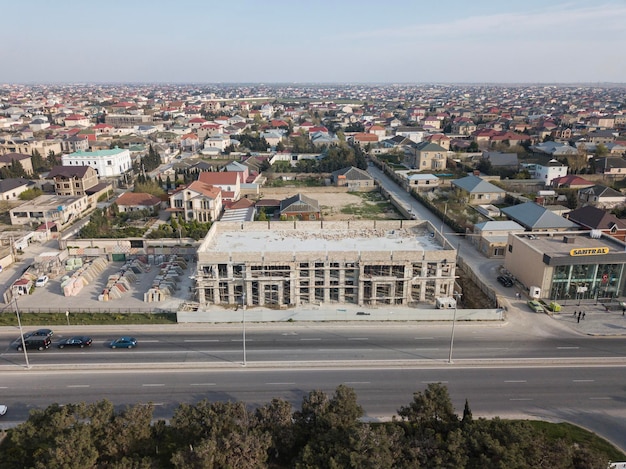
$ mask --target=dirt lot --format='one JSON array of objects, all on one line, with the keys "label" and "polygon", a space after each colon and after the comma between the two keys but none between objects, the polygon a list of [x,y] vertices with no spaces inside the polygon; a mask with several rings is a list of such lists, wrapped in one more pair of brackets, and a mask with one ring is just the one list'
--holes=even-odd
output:
[{"label": "dirt lot", "polygon": [[300,193],[317,200],[320,205],[324,219],[329,220],[379,219],[401,219],[400,215],[390,203],[382,197],[377,190],[368,192],[348,192],[343,189],[332,187],[284,187],[280,188],[263,188],[262,197],[266,199],[283,199]]}]

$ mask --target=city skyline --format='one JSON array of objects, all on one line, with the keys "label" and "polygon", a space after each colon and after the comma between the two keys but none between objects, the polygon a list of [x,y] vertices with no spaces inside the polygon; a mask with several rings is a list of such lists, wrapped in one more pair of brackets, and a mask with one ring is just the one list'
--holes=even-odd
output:
[{"label": "city skyline", "polygon": [[18,2],[3,6],[6,20],[0,35],[7,46],[0,51],[0,58],[6,66],[0,75],[0,83],[454,83],[624,83],[626,63],[618,58],[626,43],[621,27],[626,19],[626,6],[622,1],[608,0],[593,8],[583,1],[556,2],[549,5],[537,0],[511,5],[489,0],[471,3],[456,1],[428,5],[402,0],[383,7],[378,3],[349,1],[332,3],[324,0],[313,5],[279,0],[262,4],[249,0],[241,0],[232,5],[194,1],[181,1],[176,9],[161,0],[152,1],[92,3],[69,1],[59,4],[33,0],[27,14]]}]

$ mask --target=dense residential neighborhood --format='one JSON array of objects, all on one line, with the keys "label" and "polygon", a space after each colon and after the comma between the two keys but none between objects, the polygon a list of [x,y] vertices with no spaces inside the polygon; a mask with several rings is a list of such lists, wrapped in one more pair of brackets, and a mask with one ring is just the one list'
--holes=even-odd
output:
[{"label": "dense residential neighborhood", "polygon": [[[387,88],[363,85],[242,86],[232,85],[172,86],[150,85],[4,85],[0,90],[0,187],[7,218],[2,231],[16,233],[1,262],[4,267],[10,265],[25,239],[57,239],[61,249],[71,245],[107,258],[154,253],[156,239],[170,238],[186,245],[191,256],[215,221],[367,220],[356,208],[342,208],[339,195],[332,204],[319,202],[320,190],[367,194],[386,193],[368,171],[368,164],[381,169],[451,227],[463,234],[472,233],[472,242],[486,258],[507,258],[508,234],[523,231],[559,232],[601,229],[580,221],[579,210],[594,209],[620,224],[626,205],[626,122],[622,87],[406,85]],[[426,304],[447,293],[438,286],[402,286],[410,295],[395,296],[390,286],[364,285],[377,291],[369,300],[361,300],[347,289],[334,292],[332,279],[325,277],[323,290],[310,297],[304,284],[290,287],[284,299],[249,286],[228,300],[246,298],[247,305],[294,304],[296,297],[332,302]],[[586,278],[588,296],[618,298],[623,294],[624,277],[621,273],[607,285]],[[220,276],[205,278],[200,265],[194,301],[221,303],[217,292]],[[581,279],[556,292],[557,284],[543,281],[541,297],[556,299],[575,296]],[[415,214],[395,204],[385,219],[416,219]],[[607,236],[622,236],[620,229],[604,228]],[[128,246],[117,241],[126,234],[133,239]]]},{"label": "dense residential neighborhood", "polygon": [[80,467],[95,468],[572,469],[626,469],[626,186],[626,2],[622,0],[391,2],[194,1],[56,2],[3,2],[0,93],[0,327],[0,469]]}]

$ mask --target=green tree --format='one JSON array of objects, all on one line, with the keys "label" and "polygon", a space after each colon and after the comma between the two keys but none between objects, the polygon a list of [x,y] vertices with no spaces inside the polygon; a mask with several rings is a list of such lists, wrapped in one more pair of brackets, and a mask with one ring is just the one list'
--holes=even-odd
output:
[{"label": "green tree", "polygon": [[54,151],[50,150],[49,151],[47,157],[47,161],[48,167],[52,167],[58,165],[58,162],[57,157]]},{"label": "green tree", "polygon": [[268,447],[268,463],[287,467],[289,462],[294,458],[296,449],[295,445],[296,441],[294,433],[294,427],[292,415],[292,405],[286,401],[278,399],[273,399],[270,403],[258,408],[254,415],[254,426],[258,428],[261,432],[268,434],[270,438],[270,443]]},{"label": "green tree", "polygon": [[155,196],[161,198],[165,196],[165,192],[161,186],[157,182],[153,181],[147,181],[145,182],[139,182],[134,185],[133,192],[140,193],[147,193]]},{"label": "green tree", "polygon": [[440,383],[431,383],[424,392],[414,393],[413,400],[409,405],[400,409],[397,414],[401,417],[405,432],[404,453],[404,458],[421,467],[465,467],[467,458],[463,445],[463,440],[458,417],[455,413],[446,387]]},{"label": "green tree", "polygon": [[35,172],[39,172],[48,168],[47,162],[43,159],[42,155],[40,154],[38,150],[34,149],[31,154],[31,161],[33,169]]},{"label": "green tree", "polygon": [[19,194],[18,197],[21,200],[32,200],[37,197],[43,194],[43,191],[37,187],[33,187],[33,188],[28,189]]},{"label": "green tree", "polygon": [[607,147],[604,144],[600,143],[596,145],[595,153],[597,157],[603,157],[607,155],[608,155],[609,151]]},{"label": "green tree", "polygon": [[235,403],[209,402],[204,400],[195,405],[182,404],[176,411],[171,421],[172,430],[181,449],[173,454],[172,461],[176,467],[191,467],[206,468],[217,467],[250,468],[263,467],[271,440],[270,435],[252,427],[252,418],[243,403]]},{"label": "green tree", "polygon": [[359,419],[363,414],[363,409],[358,404],[354,390],[344,385],[339,385],[331,399],[321,391],[312,391],[303,401],[301,410],[294,413],[294,422],[297,441],[303,446],[296,467],[350,467],[350,454],[352,453],[351,440],[360,425]]}]

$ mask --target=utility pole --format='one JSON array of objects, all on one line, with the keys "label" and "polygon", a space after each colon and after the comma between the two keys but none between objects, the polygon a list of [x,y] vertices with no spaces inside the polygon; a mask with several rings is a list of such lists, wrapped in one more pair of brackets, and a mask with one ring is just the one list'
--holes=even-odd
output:
[{"label": "utility pole", "polygon": [[14,309],[17,317],[19,332],[20,330],[20,338],[25,358],[26,365],[27,369],[30,369],[30,366],[26,346],[22,326],[17,303],[17,297],[13,295],[13,301]]},{"label": "utility pole", "polygon": [[458,304],[459,300],[462,295],[458,292],[454,292],[455,302],[455,304],[453,316],[451,336],[448,363],[451,364],[453,363],[452,354],[453,356],[453,346],[454,340],[455,326],[457,311]]}]

